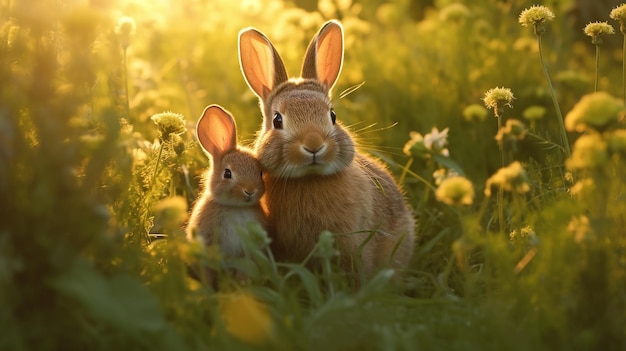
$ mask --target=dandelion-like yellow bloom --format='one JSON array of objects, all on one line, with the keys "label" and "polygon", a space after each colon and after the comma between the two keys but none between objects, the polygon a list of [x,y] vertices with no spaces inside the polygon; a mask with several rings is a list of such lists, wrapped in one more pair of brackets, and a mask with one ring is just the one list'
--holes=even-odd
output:
[{"label": "dandelion-like yellow bloom", "polygon": [[495,135],[495,140],[500,143],[505,142],[515,142],[520,141],[524,139],[528,131],[525,126],[521,121],[514,119],[510,119],[506,121],[505,126],[501,127],[496,136]]},{"label": "dandelion-like yellow bloom", "polygon": [[524,118],[531,121],[540,119],[544,117],[546,112],[546,108],[542,106],[534,106],[536,105],[526,108],[523,112],[523,118]]},{"label": "dandelion-like yellow bloom", "polygon": [[410,140],[405,144],[403,148],[403,152],[408,156],[412,156],[422,158],[427,158],[429,154],[428,150],[424,144],[424,137],[419,132],[412,131],[410,134]]},{"label": "dandelion-like yellow bloom", "polygon": [[508,166],[500,169],[487,180],[484,192],[486,196],[490,197],[492,193],[490,189],[494,186],[508,192],[523,193],[528,192],[530,189],[526,172],[520,162],[516,161]]},{"label": "dandelion-like yellow bloom", "polygon": [[171,137],[171,135],[180,135],[186,131],[185,121],[183,115],[171,112],[162,112],[164,113],[159,113],[152,116],[151,119],[158,127],[161,139],[165,140],[169,140]]},{"label": "dandelion-like yellow bloom", "polygon": [[626,155],[626,130],[622,129],[619,129],[612,132],[606,136],[607,143],[609,151],[617,154]]},{"label": "dandelion-like yellow bloom", "polygon": [[270,311],[267,306],[259,301],[249,293],[244,291],[221,294],[218,299],[220,315],[223,322],[228,333],[240,340],[251,345],[261,345],[266,343],[271,339],[273,332],[273,324]]},{"label": "dandelion-like yellow bloom", "polygon": [[488,114],[488,112],[486,108],[481,105],[477,104],[473,104],[468,106],[463,110],[463,116],[465,120],[469,122],[474,121],[481,121],[485,120]]},{"label": "dandelion-like yellow bloom", "polygon": [[115,29],[115,33],[118,37],[121,45],[125,49],[130,45],[130,41],[136,30],[136,22],[132,17],[124,16],[119,19]]},{"label": "dandelion-like yellow bloom", "polygon": [[575,242],[579,244],[588,239],[592,236],[592,231],[589,218],[586,216],[582,215],[580,216],[572,218],[569,223],[567,229],[573,236]]},{"label": "dandelion-like yellow bloom", "polygon": [[596,188],[596,184],[592,178],[584,178],[578,181],[569,188],[569,193],[574,196],[583,195],[586,193],[588,194],[594,192]]},{"label": "dandelion-like yellow bloom", "polygon": [[442,182],[447,178],[460,176],[460,174],[459,173],[452,169],[440,168],[433,172],[433,177],[435,185],[441,185]]},{"label": "dandelion-like yellow bloom", "polygon": [[620,31],[624,34],[626,34],[626,4],[622,4],[610,11],[610,18],[611,18],[617,21],[620,25]]},{"label": "dandelion-like yellow bloom", "polygon": [[435,192],[437,200],[449,205],[455,206],[466,205],[472,205],[475,193],[472,183],[467,178],[459,176],[445,178]]},{"label": "dandelion-like yellow bloom", "polygon": [[622,101],[605,92],[598,92],[584,95],[580,100],[565,117],[565,126],[568,131],[574,131],[583,132],[590,128],[601,131],[607,127],[612,123],[618,120],[620,114],[624,109]]},{"label": "dandelion-like yellow bloom", "polygon": [[592,42],[594,45],[598,45],[602,44],[601,36],[609,34],[614,34],[615,32],[612,26],[605,22],[593,22],[586,25],[584,29],[584,33],[592,38]]},{"label": "dandelion-like yellow bloom", "polygon": [[172,237],[178,231],[180,235],[184,235],[182,227],[187,218],[188,208],[186,199],[180,196],[176,196],[172,197],[168,197],[159,201],[152,206],[152,210],[158,220],[158,224],[168,233],[172,234]]},{"label": "dandelion-like yellow bloom", "polygon": [[509,237],[512,240],[519,238],[524,238],[531,237],[536,235],[535,231],[531,226],[527,225],[523,227],[522,227],[519,233],[515,229],[510,232]]},{"label": "dandelion-like yellow bloom", "polygon": [[509,237],[511,241],[522,241],[531,246],[536,246],[539,244],[539,240],[533,227],[526,225],[519,230],[515,229],[510,232]]},{"label": "dandelion-like yellow bloom", "polygon": [[529,26],[533,26],[536,35],[541,35],[545,30],[544,24],[548,21],[552,21],[555,17],[554,13],[548,8],[544,6],[534,5],[529,8],[522,11],[519,17],[519,22],[523,27]]},{"label": "dandelion-like yellow bloom", "polygon": [[607,144],[598,133],[582,135],[574,144],[572,155],[566,162],[567,167],[571,169],[593,169],[602,166],[608,159],[608,149]]},{"label": "dandelion-like yellow bloom", "polygon": [[483,100],[486,107],[494,110],[496,117],[499,116],[499,111],[505,106],[512,107],[512,101],[514,100],[514,96],[512,92],[509,88],[500,87],[496,87],[489,90],[485,93]]}]

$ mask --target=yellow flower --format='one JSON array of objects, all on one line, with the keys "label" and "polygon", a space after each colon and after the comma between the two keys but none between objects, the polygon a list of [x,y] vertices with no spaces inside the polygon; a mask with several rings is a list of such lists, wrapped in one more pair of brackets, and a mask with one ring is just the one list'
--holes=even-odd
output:
[{"label": "yellow flower", "polygon": [[449,205],[457,206],[464,205],[470,205],[473,203],[474,195],[474,189],[472,183],[467,178],[459,176],[452,176],[444,179],[435,192],[437,200]]},{"label": "yellow flower", "polygon": [[422,158],[428,158],[429,154],[428,150],[424,144],[424,137],[418,132],[413,131],[409,133],[411,138],[403,147],[403,152],[408,156],[412,156]]},{"label": "yellow flower", "polygon": [[183,115],[171,112],[164,112],[162,113],[155,114],[150,118],[158,127],[161,139],[165,140],[169,140],[171,137],[171,135],[180,135],[186,131],[185,121]]},{"label": "yellow flower", "polygon": [[232,336],[246,343],[253,345],[262,345],[268,342],[272,338],[273,332],[273,324],[271,315],[268,307],[259,301],[247,291],[237,291],[235,292],[220,294],[218,297],[218,303],[220,316],[226,330]]},{"label": "yellow flower", "polygon": [[463,110],[463,116],[465,120],[469,122],[474,121],[481,121],[485,120],[488,114],[488,111],[481,105],[477,104],[473,104],[468,106]]},{"label": "yellow flower", "polygon": [[625,34],[626,34],[626,4],[622,4],[610,11],[610,18],[611,18],[617,21],[620,25],[620,31]]},{"label": "yellow flower", "polygon": [[504,191],[520,193],[524,193],[530,191],[530,186],[528,183],[528,178],[526,173],[520,162],[516,161],[508,166],[500,169],[487,180],[484,192],[486,196],[490,197],[492,193],[491,190],[492,186],[503,189]]},{"label": "yellow flower", "polygon": [[586,169],[599,167],[605,163],[608,159],[607,144],[598,133],[593,133],[591,134],[583,135],[574,144],[572,155],[566,162],[567,167],[571,169]]},{"label": "yellow flower", "polygon": [[519,17],[519,22],[523,27],[529,26],[533,26],[536,35],[541,35],[545,30],[544,24],[548,21],[552,21],[555,17],[554,13],[548,8],[544,6],[534,5],[529,8],[522,11]]},{"label": "yellow flower", "polygon": [[452,169],[441,168],[433,172],[433,178],[436,186],[437,185],[441,185],[442,181],[446,179],[452,177],[456,177],[461,176],[456,171]]},{"label": "yellow flower", "polygon": [[622,129],[619,129],[612,132],[606,136],[609,151],[612,153],[616,153],[626,155],[626,130]]},{"label": "yellow flower", "polygon": [[546,108],[542,106],[538,106],[534,105],[527,108],[523,111],[523,118],[524,118],[531,121],[540,119],[544,117],[546,112]]},{"label": "yellow flower", "polygon": [[528,132],[525,125],[521,121],[514,119],[510,119],[506,121],[505,126],[501,127],[496,136],[495,135],[495,140],[500,143],[507,142],[515,142],[523,140]]},{"label": "yellow flower", "polygon": [[618,120],[620,114],[624,109],[622,101],[605,92],[598,92],[584,95],[580,100],[565,117],[565,126],[568,131],[575,131],[582,132],[590,128],[601,131],[607,127],[612,123]]},{"label": "yellow flower", "polygon": [[155,221],[156,225],[164,230],[166,234],[174,235],[178,234],[182,235],[182,227],[187,217],[188,208],[186,199],[180,196],[172,196],[159,201],[152,205],[152,210],[155,215]]},{"label": "yellow flower", "polygon": [[512,91],[508,88],[501,87],[497,87],[487,91],[483,99],[485,106],[490,109],[493,109],[497,118],[499,115],[499,113],[504,106],[512,107],[511,103],[514,99]]},{"label": "yellow flower", "polygon": [[587,216],[582,215],[580,216],[572,218],[569,223],[567,229],[573,236],[575,242],[579,244],[588,239],[592,239],[592,232],[590,222]]},{"label": "yellow flower", "polygon": [[125,49],[130,45],[130,41],[136,30],[136,24],[135,20],[131,17],[124,16],[124,17],[119,18],[118,22],[115,29],[115,33],[118,37],[121,46]]},{"label": "yellow flower", "polygon": [[592,43],[595,45],[599,45],[602,43],[601,36],[608,34],[614,34],[615,32],[612,26],[605,22],[593,22],[586,25],[584,29],[584,33],[592,38]]},{"label": "yellow flower", "polygon": [[577,182],[568,190],[571,195],[576,196],[580,195],[582,196],[585,194],[589,194],[596,190],[596,186],[592,178],[583,178]]}]

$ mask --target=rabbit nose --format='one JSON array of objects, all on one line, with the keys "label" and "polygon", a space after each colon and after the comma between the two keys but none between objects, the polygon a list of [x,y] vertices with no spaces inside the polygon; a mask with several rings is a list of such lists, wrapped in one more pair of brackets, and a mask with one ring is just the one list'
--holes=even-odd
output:
[{"label": "rabbit nose", "polygon": [[321,154],[327,147],[323,139],[320,135],[316,134],[310,134],[305,137],[302,144],[301,149],[304,154],[310,154],[312,155]]},{"label": "rabbit nose", "polygon": [[246,201],[250,201],[254,195],[255,195],[257,191],[256,190],[252,190],[244,189],[243,191]]}]

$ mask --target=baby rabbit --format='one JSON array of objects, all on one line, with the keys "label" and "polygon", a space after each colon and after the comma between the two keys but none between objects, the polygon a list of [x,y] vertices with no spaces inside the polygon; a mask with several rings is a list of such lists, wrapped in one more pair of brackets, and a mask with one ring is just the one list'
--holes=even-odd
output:
[{"label": "baby rabbit", "polygon": [[414,251],[414,233],[415,221],[399,186],[381,163],[357,150],[354,139],[338,119],[332,107],[330,92],[341,70],[343,58],[343,29],[338,21],[328,21],[311,42],[305,55],[300,78],[289,79],[284,64],[274,47],[265,35],[252,28],[242,30],[239,35],[240,67],[248,85],[259,98],[263,117],[263,124],[256,141],[256,152],[265,173],[266,193],[263,201],[268,213],[269,231],[273,238],[273,251],[278,260],[302,261],[314,247],[321,231],[328,230],[336,234],[336,243],[341,254],[340,263],[345,272],[356,272],[358,247],[371,237],[362,250],[361,257],[365,276],[370,277],[380,266],[403,267],[407,265]]},{"label": "baby rabbit", "polygon": [[[206,175],[204,191],[194,205],[186,231],[187,239],[192,241],[200,237],[206,246],[217,245],[222,258],[243,256],[243,246],[238,231],[245,230],[248,223],[255,221],[265,228],[267,219],[259,201],[265,191],[260,164],[251,151],[237,145],[235,122],[232,115],[217,105],[210,105],[204,111],[197,124],[197,135],[202,148],[211,156],[212,164]],[[214,284],[214,272],[208,270],[205,275],[209,284]]]}]

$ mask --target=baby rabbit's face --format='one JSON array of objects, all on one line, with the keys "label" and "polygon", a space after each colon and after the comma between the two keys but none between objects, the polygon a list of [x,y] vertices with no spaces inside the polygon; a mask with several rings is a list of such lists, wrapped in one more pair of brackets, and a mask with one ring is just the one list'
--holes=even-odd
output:
[{"label": "baby rabbit's face", "polygon": [[222,162],[213,169],[213,173],[211,179],[211,188],[215,200],[222,204],[233,206],[250,206],[258,204],[259,201],[265,190],[260,163],[250,154],[235,151],[224,156]]},{"label": "baby rabbit's face", "polygon": [[334,174],[342,170],[352,162],[355,152],[354,142],[350,136],[337,120],[329,99],[324,93],[313,90],[306,90],[301,88],[282,92],[279,97],[273,100],[267,112],[264,128],[260,137],[257,142],[257,152],[261,163],[265,170],[274,177],[283,178],[295,178],[311,175],[329,175]]}]

